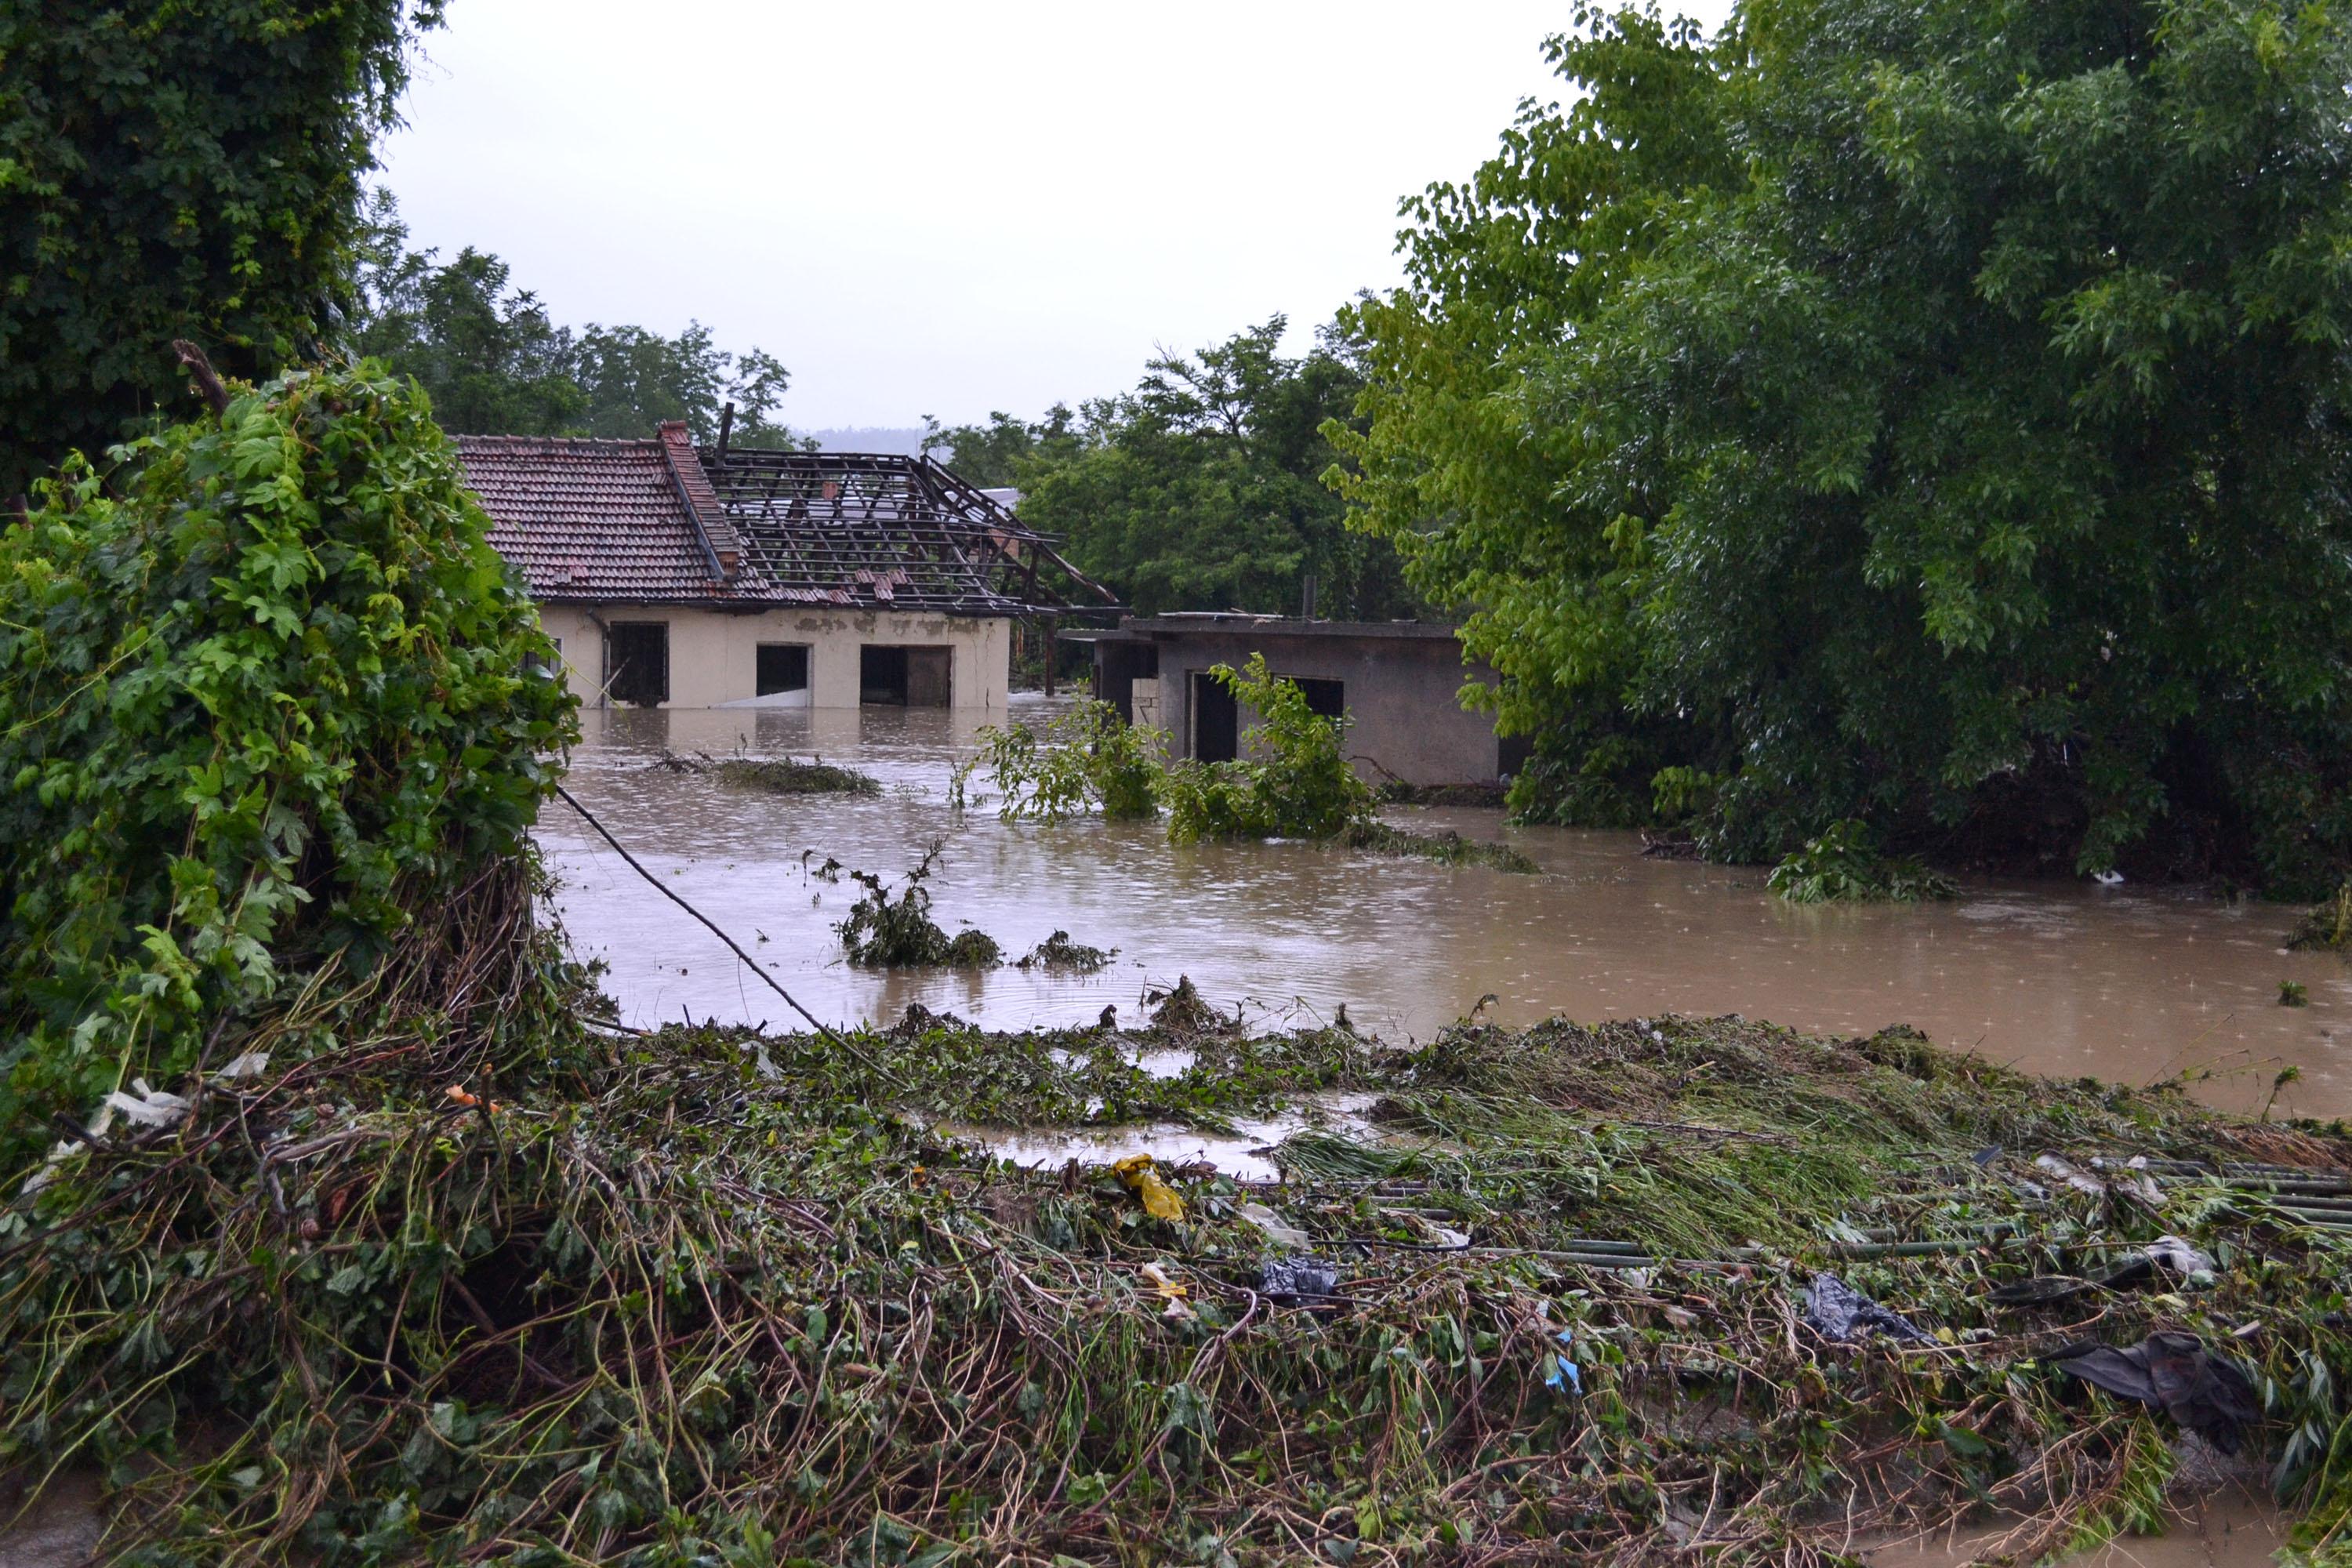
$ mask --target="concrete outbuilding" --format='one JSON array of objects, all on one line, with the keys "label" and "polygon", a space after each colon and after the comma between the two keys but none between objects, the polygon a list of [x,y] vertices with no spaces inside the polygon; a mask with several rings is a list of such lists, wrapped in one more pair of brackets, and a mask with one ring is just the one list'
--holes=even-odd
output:
[{"label": "concrete outbuilding", "polygon": [[1481,663],[1466,662],[1454,626],[1424,622],[1340,622],[1221,613],[1187,613],[1122,619],[1115,629],[1064,635],[1094,647],[1094,692],[1130,721],[1167,731],[1172,754],[1211,762],[1235,758],[1254,717],[1209,672],[1219,664],[1242,668],[1253,654],[1263,653],[1272,674],[1296,681],[1316,711],[1351,720],[1347,749],[1360,773],[1371,782],[1431,786],[1495,784],[1517,771],[1525,759],[1525,742],[1496,736],[1491,713],[1465,708],[1460,696],[1466,682],[1494,683],[1496,676]]},{"label": "concrete outbuilding", "polygon": [[1070,611],[1055,584],[1076,584],[1105,603],[1113,598],[1066,566],[1047,538],[1021,525],[1007,508],[925,457],[696,447],[682,423],[667,423],[653,440],[457,437],[467,480],[491,520],[490,542],[521,574],[564,660],[563,675],[586,706],[848,708],[873,704],[988,710],[1005,705],[1013,623]]}]

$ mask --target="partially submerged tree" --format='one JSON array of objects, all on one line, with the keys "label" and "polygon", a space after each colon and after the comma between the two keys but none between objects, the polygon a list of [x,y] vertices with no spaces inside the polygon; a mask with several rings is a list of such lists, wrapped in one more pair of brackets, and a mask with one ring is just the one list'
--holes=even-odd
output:
[{"label": "partially submerged tree", "polygon": [[361,224],[360,179],[373,165],[373,137],[393,122],[414,37],[441,21],[442,0],[250,0],[231,5],[10,5],[0,14],[0,501],[21,492],[75,448],[94,455],[142,427],[160,411],[185,412],[184,384],[168,345],[177,336],[202,342],[230,374],[266,375],[312,353],[336,310],[347,302]]},{"label": "partially submerged tree", "polygon": [[2334,259],[2352,240],[2351,26],[2339,4],[2285,12],[2255,0],[2020,3],[1755,0],[1717,44],[1650,14],[1583,15],[1558,58],[1588,93],[1570,112],[1531,111],[1471,189],[1440,188],[1412,211],[1411,287],[1355,311],[1374,377],[1358,453],[1366,523],[1400,542],[1423,589],[1475,610],[1465,640],[1501,670],[1505,721],[1544,734],[1550,767],[1532,773],[1522,804],[1574,816],[1638,812],[1650,774],[1671,768],[1702,844],[1719,856],[1770,858],[1851,816],[1898,844],[2023,863],[2222,871],[2288,894],[2315,891],[2352,858],[2352,524],[2343,484],[2352,392],[2352,279]]}]

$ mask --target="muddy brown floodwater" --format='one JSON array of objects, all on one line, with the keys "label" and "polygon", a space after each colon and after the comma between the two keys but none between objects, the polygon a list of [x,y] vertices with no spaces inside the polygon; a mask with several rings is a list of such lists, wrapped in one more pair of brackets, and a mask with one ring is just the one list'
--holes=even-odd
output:
[{"label": "muddy brown floodwater", "polygon": [[[1345,1003],[1353,1020],[1392,1039],[1426,1037],[1492,996],[1496,1020],[1737,1013],[1816,1031],[1853,1032],[1908,1022],[1944,1043],[2039,1072],[2144,1082],[2189,1069],[2212,1071],[2198,1092],[2218,1104],[2259,1109],[2284,1066],[2302,1074],[2277,1095],[2281,1113],[2352,1115],[2352,969],[2334,956],[2282,950],[2297,910],[2143,888],[1969,880],[1948,904],[1845,908],[1793,907],[1769,893],[1761,871],[1643,859],[1631,835],[1507,826],[1493,810],[1397,811],[1397,822],[1508,839],[1547,868],[1540,877],[1445,867],[1294,843],[1170,847],[1151,824],[1004,824],[989,806],[954,815],[946,787],[979,722],[936,710],[590,711],[570,786],[650,868],[753,952],[802,1003],[830,1022],[896,1017],[911,1002],[1004,1028],[1091,1020],[1109,1003],[1131,1018],[1146,988],[1188,973],[1211,999],[1265,1020],[1323,1018]],[[605,983],[630,1020],[787,1021],[782,1003],[716,941],[647,888],[559,803],[542,826],[574,947],[611,966]],[[931,885],[941,925],[977,924],[1014,957],[1055,931],[1120,952],[1112,968],[1083,978],[1018,970],[874,973],[845,965],[835,931],[858,889],[810,874],[826,859],[898,876],[935,840],[944,845]],[[881,796],[772,796],[647,767],[663,751],[823,755],[882,779]],[[2308,1006],[2279,1005],[2281,981],[2305,985]],[[1040,700],[1014,698],[1014,716],[1042,717]]]}]

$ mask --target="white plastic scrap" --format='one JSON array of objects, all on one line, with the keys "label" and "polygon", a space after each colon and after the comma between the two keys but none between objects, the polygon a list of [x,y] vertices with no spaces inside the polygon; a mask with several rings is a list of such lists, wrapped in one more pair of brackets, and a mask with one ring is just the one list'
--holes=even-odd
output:
[{"label": "white plastic scrap", "polygon": [[2111,1180],[2104,1180],[2080,1170],[2054,1154],[2043,1153],[2033,1162],[2036,1167],[2071,1188],[2094,1195],[2105,1195],[2111,1191],[2126,1195],[2155,1207],[2161,1207],[2164,1194],[2153,1178],[2146,1173],[2144,1159],[2126,1167],[2103,1167],[2111,1170]]},{"label": "white plastic scrap", "polygon": [[1239,1205],[1234,1211],[1237,1216],[1260,1229],[1269,1239],[1281,1246],[1303,1250],[1311,1247],[1311,1237],[1304,1231],[1282,1219],[1270,1207],[1259,1203],[1250,1202]]},{"label": "white plastic scrap", "polygon": [[147,1127],[170,1127],[184,1118],[193,1107],[193,1100],[164,1091],[152,1089],[143,1079],[132,1079],[132,1094],[126,1094],[119,1090],[109,1093],[104,1103],[107,1108],[120,1112],[133,1124]]},{"label": "white plastic scrap", "polygon": [[2211,1256],[2180,1237],[2168,1234],[2158,1237],[2146,1247],[2146,1255],[2154,1262],[2180,1274],[2192,1276],[2202,1272],[2209,1273],[2215,1268],[2215,1260]]},{"label": "white plastic scrap", "polygon": [[[33,1172],[21,1185],[19,1194],[28,1197],[39,1192],[54,1180],[61,1163],[84,1152],[87,1143],[81,1140],[63,1140],[55,1144],[40,1167]],[[103,1139],[113,1125],[115,1112],[112,1104],[102,1102],[97,1115],[88,1126],[88,1138]]]},{"label": "white plastic scrap", "polygon": [[213,1082],[217,1087],[226,1088],[241,1080],[258,1078],[267,1072],[271,1054],[267,1051],[251,1051],[236,1057],[218,1069],[213,1076]]}]

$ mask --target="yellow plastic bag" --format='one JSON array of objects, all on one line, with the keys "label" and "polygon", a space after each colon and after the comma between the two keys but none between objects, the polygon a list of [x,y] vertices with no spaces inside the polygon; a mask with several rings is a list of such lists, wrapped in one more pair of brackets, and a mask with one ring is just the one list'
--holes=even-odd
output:
[{"label": "yellow plastic bag", "polygon": [[1182,1199],[1155,1172],[1153,1156],[1138,1153],[1120,1160],[1111,1167],[1113,1173],[1139,1195],[1146,1211],[1154,1217],[1171,1223],[1181,1222],[1184,1212]]}]

